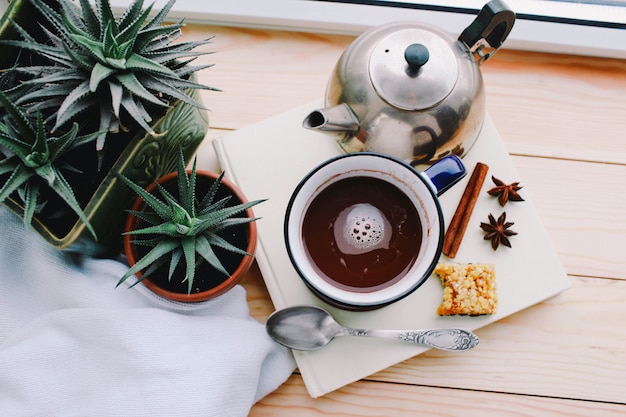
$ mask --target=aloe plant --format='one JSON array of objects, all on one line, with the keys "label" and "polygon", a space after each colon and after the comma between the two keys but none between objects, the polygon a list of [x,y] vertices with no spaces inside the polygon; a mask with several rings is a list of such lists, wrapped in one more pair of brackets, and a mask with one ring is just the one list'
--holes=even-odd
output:
[{"label": "aloe plant", "polygon": [[13,103],[4,93],[0,91],[0,104],[3,109],[4,115],[0,123],[0,180],[6,175],[6,180],[0,185],[0,204],[16,192],[22,201],[24,210],[23,221],[29,227],[32,223],[34,214],[47,203],[41,199],[43,187],[47,187],[63,199],[69,208],[73,210],[84,223],[95,238],[95,233],[74,195],[73,190],[61,171],[74,169],[61,161],[61,156],[66,152],[82,144],[92,141],[95,134],[78,136],[78,125],[74,124],[70,130],[59,136],[49,136],[45,127],[41,113],[37,113],[33,119]]},{"label": "aloe plant", "polygon": [[96,149],[102,151],[108,133],[128,129],[127,124],[134,123],[153,135],[158,135],[150,127],[152,108],[167,108],[172,100],[181,100],[200,109],[204,106],[184,93],[190,89],[215,89],[189,80],[190,75],[211,65],[194,66],[189,64],[197,57],[208,52],[199,52],[194,49],[209,42],[212,38],[171,44],[181,36],[182,21],[165,25],[164,20],[176,0],[171,0],[151,18],[152,4],[143,9],[143,0],[134,0],[119,19],[115,18],[108,0],[95,0],[95,6],[88,0],[60,0],[61,10],[57,12],[42,0],[30,0],[47,20],[45,27],[51,42],[41,43],[20,26],[13,24],[23,40],[7,40],[3,43],[31,51],[50,60],[48,65],[24,66],[15,69],[32,77],[28,83],[39,87],[18,99],[18,105],[27,105],[30,111],[42,111],[54,120],[54,129],[58,129],[74,120],[94,114],[99,115]]},{"label": "aloe plant", "polygon": [[196,194],[196,160],[194,159],[191,174],[186,173],[182,150],[179,154],[177,172],[177,196],[170,193],[160,184],[156,183],[161,199],[140,187],[132,181],[120,174],[120,178],[143,199],[153,211],[129,211],[134,215],[147,223],[147,227],[126,232],[126,234],[146,237],[133,240],[133,244],[151,247],[150,251],[139,260],[119,279],[118,286],[135,273],[144,271],[140,279],[144,279],[169,260],[168,280],[171,279],[182,257],[185,262],[185,276],[183,281],[188,283],[188,295],[192,291],[196,267],[199,262],[207,262],[218,271],[227,277],[231,274],[225,269],[214,249],[218,247],[233,253],[245,256],[252,256],[244,250],[233,245],[220,235],[223,230],[254,221],[257,218],[241,217],[234,217],[265,200],[257,200],[228,206],[231,196],[216,200],[216,193],[222,184],[223,172],[203,197],[198,198]]}]

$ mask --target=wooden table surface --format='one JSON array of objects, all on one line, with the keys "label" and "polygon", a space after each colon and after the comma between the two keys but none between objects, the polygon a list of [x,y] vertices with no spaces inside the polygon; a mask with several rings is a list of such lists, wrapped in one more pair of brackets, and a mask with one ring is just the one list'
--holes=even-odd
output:
[{"label": "wooden table surface", "polygon": [[[477,331],[482,343],[479,348],[462,355],[430,351],[389,368],[317,399],[310,398],[297,371],[282,386],[253,406],[250,416],[582,416],[626,416],[626,61],[503,50],[482,66],[487,96],[487,108],[521,176],[525,193],[531,198],[572,283],[572,288],[553,298]],[[203,101],[210,109],[211,139],[322,97],[327,81],[337,59],[353,38],[345,36],[191,25],[184,30],[187,38],[216,35],[208,50],[216,52],[200,59],[216,65],[200,73],[200,81],[223,90],[203,93]],[[252,316],[262,322],[274,309],[256,264],[244,280]],[[217,163],[208,139],[199,150],[200,163],[210,168]]]}]

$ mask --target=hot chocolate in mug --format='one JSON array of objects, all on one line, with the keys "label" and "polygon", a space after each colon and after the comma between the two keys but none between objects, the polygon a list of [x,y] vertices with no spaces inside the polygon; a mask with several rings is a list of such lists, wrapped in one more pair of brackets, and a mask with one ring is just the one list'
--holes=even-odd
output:
[{"label": "hot chocolate in mug", "polygon": [[302,179],[291,196],[287,209],[284,227],[285,242],[290,260],[303,281],[318,297],[332,305],[349,310],[369,310],[385,306],[406,296],[415,290],[430,276],[441,254],[444,234],[444,221],[438,196],[466,175],[466,171],[460,159],[454,155],[443,158],[421,173],[406,163],[394,157],[376,153],[361,152],[342,155],[328,160],[316,167]]}]

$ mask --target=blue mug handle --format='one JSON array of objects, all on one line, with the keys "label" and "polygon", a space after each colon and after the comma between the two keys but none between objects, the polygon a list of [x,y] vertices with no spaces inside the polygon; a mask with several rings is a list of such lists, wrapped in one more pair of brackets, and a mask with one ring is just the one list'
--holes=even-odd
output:
[{"label": "blue mug handle", "polygon": [[458,156],[451,154],[441,159],[422,172],[430,181],[434,187],[438,197],[459,181],[467,174],[466,168],[461,160]]}]

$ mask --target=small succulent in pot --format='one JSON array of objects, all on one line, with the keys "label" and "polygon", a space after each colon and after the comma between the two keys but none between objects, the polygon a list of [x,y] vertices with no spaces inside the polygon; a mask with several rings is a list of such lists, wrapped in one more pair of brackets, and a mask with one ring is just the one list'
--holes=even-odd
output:
[{"label": "small succulent in pot", "polygon": [[[154,184],[154,192],[142,188],[123,176],[119,177],[140,196],[130,213],[125,234],[125,249],[132,267],[119,279],[118,286],[131,276],[140,272],[140,281],[148,278],[154,284],[153,275],[166,273],[168,282],[172,281],[178,270],[182,282],[186,283],[186,294],[177,297],[165,296],[181,301],[198,301],[204,298],[190,299],[200,265],[209,266],[210,274],[218,275],[219,279],[212,279],[213,285],[220,285],[220,290],[210,296],[217,296],[237,283],[223,284],[233,273],[221,260],[229,254],[245,260],[246,266],[236,269],[243,274],[251,262],[256,240],[255,218],[251,208],[265,200],[246,201],[237,189],[231,190],[232,184],[223,178],[224,174],[211,176],[203,192],[200,185],[207,171],[197,171],[195,159],[191,171],[186,171],[181,151],[179,155],[177,172],[165,177]],[[243,248],[231,243],[227,237],[230,230],[243,227],[246,231],[247,246]],[[146,247],[141,259],[132,259],[141,256],[132,252],[134,248]],[[142,203],[150,210],[135,209]],[[242,263],[238,258],[236,265]],[[171,180],[168,186],[167,179]]]},{"label": "small succulent in pot", "polygon": [[70,185],[63,174],[63,170],[73,170],[71,166],[61,161],[61,155],[77,146],[93,140],[94,135],[78,136],[78,125],[74,123],[70,130],[59,136],[49,136],[45,128],[41,113],[36,113],[34,118],[30,117],[13,103],[4,93],[0,91],[0,103],[4,114],[0,124],[0,177],[5,179],[0,188],[0,204],[13,194],[17,194],[16,198],[22,201],[23,209],[23,220],[27,227],[31,225],[35,213],[44,208],[49,198],[55,195],[64,201],[67,206],[75,212],[91,233],[95,236],[95,232],[83,212]]}]

